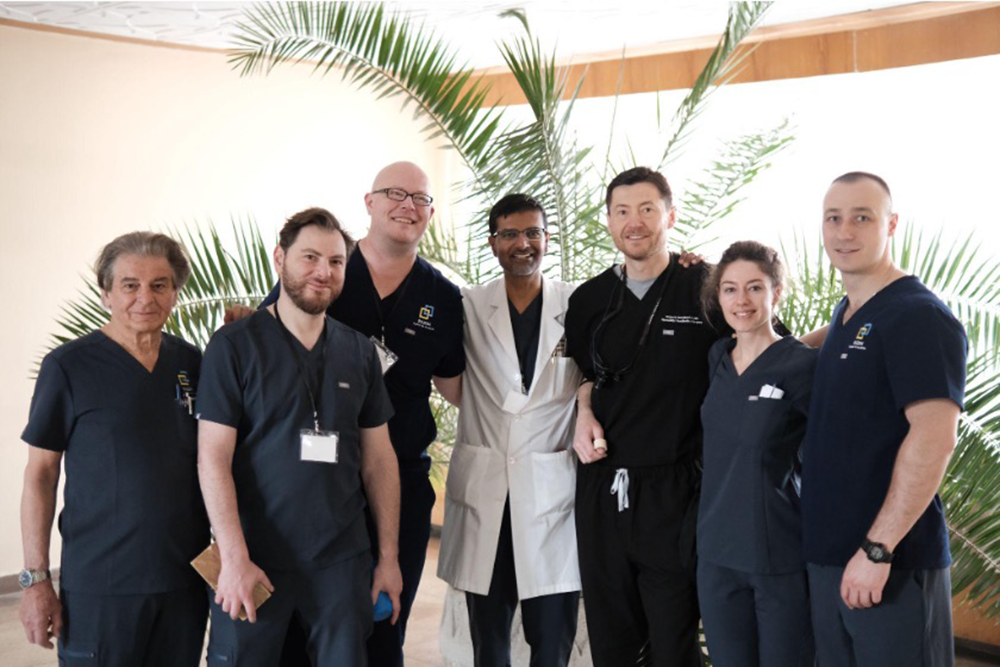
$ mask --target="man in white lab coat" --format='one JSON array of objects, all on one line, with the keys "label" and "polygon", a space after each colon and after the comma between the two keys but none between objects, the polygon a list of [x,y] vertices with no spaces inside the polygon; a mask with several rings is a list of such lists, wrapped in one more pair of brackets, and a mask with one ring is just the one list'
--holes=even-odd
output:
[{"label": "man in white lab coat", "polygon": [[580,584],[574,514],[576,461],[572,449],[576,391],[583,377],[575,362],[566,355],[563,321],[572,285],[542,277],[541,266],[549,238],[544,208],[531,197],[514,193],[498,201],[489,214],[490,245],[505,275],[485,285],[464,289],[466,369],[464,373],[456,442],[450,465],[438,575],[467,596],[476,667],[504,667],[509,664],[512,616],[519,600],[533,667],[559,667],[567,665],[576,633]]}]

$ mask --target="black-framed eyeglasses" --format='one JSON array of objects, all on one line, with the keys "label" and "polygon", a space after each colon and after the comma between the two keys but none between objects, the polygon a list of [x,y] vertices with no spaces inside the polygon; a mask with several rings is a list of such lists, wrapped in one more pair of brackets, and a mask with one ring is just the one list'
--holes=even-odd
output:
[{"label": "black-framed eyeglasses", "polygon": [[429,195],[422,193],[410,193],[400,188],[394,188],[390,187],[372,191],[372,194],[381,193],[391,200],[399,202],[403,202],[407,197],[411,198],[414,205],[424,207],[430,206],[434,199]]},{"label": "black-framed eyeglasses", "polygon": [[493,236],[505,242],[515,242],[522,234],[530,241],[534,241],[542,239],[547,231],[544,228],[533,227],[524,230],[510,229],[499,230],[493,233]]}]

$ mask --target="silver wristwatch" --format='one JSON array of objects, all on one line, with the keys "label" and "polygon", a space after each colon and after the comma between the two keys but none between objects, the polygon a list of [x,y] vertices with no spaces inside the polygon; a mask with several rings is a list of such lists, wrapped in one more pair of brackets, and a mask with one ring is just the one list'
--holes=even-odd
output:
[{"label": "silver wristwatch", "polygon": [[36,584],[51,578],[51,572],[48,570],[36,570],[24,569],[19,573],[18,582],[22,589],[26,589]]}]

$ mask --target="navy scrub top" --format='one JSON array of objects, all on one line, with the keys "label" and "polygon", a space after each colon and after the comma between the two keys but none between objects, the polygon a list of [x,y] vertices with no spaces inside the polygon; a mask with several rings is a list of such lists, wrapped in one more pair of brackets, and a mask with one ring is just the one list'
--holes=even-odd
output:
[{"label": "navy scrub top", "polygon": [[59,517],[59,528],[63,538],[60,583],[68,591],[98,594],[145,594],[183,590],[201,581],[188,563],[209,544],[209,526],[198,483],[196,455],[197,422],[182,399],[197,386],[202,356],[197,348],[164,332],[158,358],[152,372],[102,332],[95,331],[50,352],[42,362],[22,439],[31,446],[64,453],[65,472],[64,507]]},{"label": "navy scrub top", "polygon": [[[806,440],[803,451],[803,536],[806,562],[843,567],[858,550],[886,498],[899,448],[910,429],[904,409],[916,401],[946,398],[963,407],[966,368],[967,340],[961,324],[944,304],[913,275],[896,280],[877,293],[844,324],[845,297],[835,308],[831,325],[819,355]],[[951,564],[947,529],[941,499],[937,496],[894,550],[893,569],[941,569]]]},{"label": "navy scrub top", "polygon": [[[323,568],[369,549],[363,511],[365,506],[361,477],[360,429],[384,425],[392,413],[374,346],[363,335],[327,317],[326,324],[323,383],[318,399],[320,429],[339,433],[338,462],[334,464],[301,460],[300,431],[314,428],[311,403],[295,357],[275,317],[267,310],[258,310],[249,317],[222,327],[213,337],[204,354],[197,417],[238,429],[233,469],[240,518],[251,559],[262,567],[282,570]],[[292,336],[298,354],[306,355],[306,365],[312,369],[319,365],[320,342],[309,352]]]},{"label": "navy scrub top", "polygon": [[[461,374],[466,369],[463,343],[463,313],[460,290],[424,259],[418,257],[406,279],[394,293],[380,299],[361,251],[357,248],[348,260],[343,291],[327,312],[331,317],[363,334],[381,340],[384,332],[385,345],[400,358],[383,378],[395,413],[389,421],[390,437],[402,467],[427,457],[425,451],[437,436],[436,425],[428,403],[432,376],[448,378]],[[266,306],[277,300],[280,288],[277,284],[262,304]]]},{"label": "navy scrub top", "polygon": [[[744,572],[760,574],[785,574],[803,570],[798,482],[800,445],[804,437],[812,384],[818,351],[789,336],[772,344],[739,376],[730,356],[736,340],[720,339],[709,352],[711,383],[700,413],[704,430],[704,466],[697,532],[698,556],[706,562]],[[760,397],[763,385],[778,387],[784,392],[780,399]]]}]

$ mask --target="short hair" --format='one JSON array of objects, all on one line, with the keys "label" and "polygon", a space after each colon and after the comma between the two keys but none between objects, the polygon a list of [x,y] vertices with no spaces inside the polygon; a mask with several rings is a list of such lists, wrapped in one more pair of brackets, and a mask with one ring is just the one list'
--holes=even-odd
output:
[{"label": "short hair", "polygon": [[113,285],[115,263],[120,256],[127,255],[146,257],[161,257],[166,259],[171,267],[173,286],[178,291],[183,288],[191,274],[190,262],[187,253],[182,244],[170,237],[163,234],[146,231],[139,231],[122,235],[110,242],[101,250],[94,267],[99,288],[105,292],[109,292]]},{"label": "short hair", "polygon": [[529,195],[516,193],[512,193],[505,196],[495,203],[490,210],[488,219],[489,233],[493,236],[497,231],[499,218],[527,211],[537,211],[541,213],[543,224],[543,228],[547,228],[547,216],[544,208],[541,203]]},{"label": "short hair", "polygon": [[770,280],[773,287],[777,289],[784,286],[785,273],[784,266],[777,251],[761,243],[749,240],[732,243],[724,252],[720,260],[711,270],[708,277],[703,284],[702,293],[702,305],[706,315],[720,309],[719,294],[722,277],[727,267],[738,260],[753,262]]},{"label": "short hair", "polygon": [[340,233],[344,240],[346,248],[346,256],[350,256],[356,244],[354,240],[346,231],[334,215],[325,209],[317,207],[311,207],[289,217],[279,233],[279,245],[285,252],[294,244],[301,230],[309,226],[316,226],[328,231],[336,231]]},{"label": "short hair", "polygon": [[849,184],[864,180],[871,180],[880,186],[891,199],[892,195],[889,187],[885,180],[879,176],[868,172],[860,171],[853,171],[840,175],[832,181],[831,185],[838,183],[845,183]]},{"label": "short hair", "polygon": [[620,173],[609,183],[606,193],[606,209],[610,214],[612,194],[613,190],[620,186],[634,185],[640,183],[650,183],[657,188],[668,209],[672,206],[672,192],[666,178],[659,172],[644,166],[632,168]]}]

